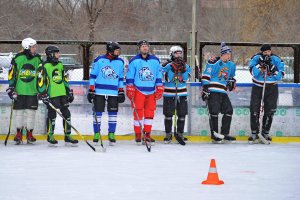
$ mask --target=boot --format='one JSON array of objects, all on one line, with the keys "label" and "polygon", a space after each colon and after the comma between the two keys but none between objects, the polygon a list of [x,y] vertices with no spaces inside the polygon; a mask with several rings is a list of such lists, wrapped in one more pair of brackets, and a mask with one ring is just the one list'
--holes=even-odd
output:
[{"label": "boot", "polygon": [[14,140],[16,143],[17,144],[21,144],[22,142],[22,131],[21,133],[22,129],[17,129],[17,132],[14,138]]},{"label": "boot", "polygon": [[55,140],[54,135],[50,133],[47,135],[47,141],[51,144],[57,144],[58,142],[59,141]]},{"label": "boot", "polygon": [[223,143],[223,139],[216,137],[212,132],[211,135],[212,143],[216,144],[220,144]]},{"label": "boot", "polygon": [[174,136],[178,143],[182,145],[185,145],[186,144],[184,140],[183,133],[177,132],[178,133],[174,133]]},{"label": "boot", "polygon": [[164,143],[166,144],[170,144],[172,140],[172,136],[173,138],[172,133],[166,133],[166,135],[164,139]]},{"label": "boot", "polygon": [[77,144],[78,142],[78,140],[72,138],[71,134],[65,134],[64,140],[66,143]]},{"label": "boot", "polygon": [[36,142],[36,138],[33,137],[32,132],[34,130],[27,130],[27,141],[28,143],[32,143]]}]

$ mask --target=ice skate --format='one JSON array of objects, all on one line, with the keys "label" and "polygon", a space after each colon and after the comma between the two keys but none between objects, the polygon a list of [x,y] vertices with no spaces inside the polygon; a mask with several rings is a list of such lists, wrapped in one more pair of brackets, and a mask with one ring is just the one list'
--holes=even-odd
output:
[{"label": "ice skate", "polygon": [[166,144],[170,144],[172,141],[172,136],[173,138],[172,133],[166,133],[166,135],[164,139],[164,143]]},{"label": "ice skate", "polygon": [[69,134],[66,134],[64,138],[65,144],[66,145],[71,144],[71,146],[77,146],[78,142],[78,140],[71,138],[73,137]]},{"label": "ice skate", "polygon": [[109,133],[108,136],[109,144],[110,146],[114,146],[116,142],[115,136],[114,133]]}]

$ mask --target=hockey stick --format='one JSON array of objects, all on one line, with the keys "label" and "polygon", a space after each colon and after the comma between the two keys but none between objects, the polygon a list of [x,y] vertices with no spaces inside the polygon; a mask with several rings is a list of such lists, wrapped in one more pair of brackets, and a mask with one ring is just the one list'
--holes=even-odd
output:
[{"label": "hockey stick", "polygon": [[211,117],[208,106],[208,100],[206,99],[205,101],[208,115],[209,117],[209,123],[212,134],[216,137],[220,139],[224,139],[224,135],[218,133],[213,130],[212,120]]},{"label": "hockey stick", "polygon": [[179,134],[178,136],[177,129],[177,113],[178,97],[178,75],[174,78],[176,79],[175,82],[175,102],[174,117],[174,136],[178,143],[182,145],[185,145],[186,144],[183,139],[182,136],[181,138]]},{"label": "hockey stick", "polygon": [[261,132],[262,132],[263,126],[263,122],[264,106],[264,99],[266,84],[266,80],[267,72],[268,71],[264,70],[264,82],[263,86],[262,95],[260,109],[259,121],[260,125],[260,130],[258,134],[258,136],[263,143],[266,144],[270,144],[270,143],[267,139],[266,140],[263,136]]},{"label": "hockey stick", "polygon": [[147,141],[146,139],[146,135],[144,131],[144,129],[140,121],[140,119],[138,115],[138,112],[137,112],[135,104],[133,99],[131,100],[133,107],[133,109],[137,117],[138,121],[138,123],[143,134],[144,138],[144,142],[146,147],[149,153],[150,151],[151,153],[151,143],[149,146]]},{"label": "hockey stick", "polygon": [[93,151],[97,152],[101,152],[101,150],[97,149],[88,142],[80,133],[70,122],[65,119],[60,111],[54,106],[53,105],[51,102],[48,102],[48,105],[60,115],[65,122],[69,124],[73,129],[86,143]]},{"label": "hockey stick", "polygon": [[10,118],[9,129],[6,137],[4,143],[6,147],[7,143],[11,130],[12,122],[13,108],[14,104],[14,100],[13,98],[11,107]]},{"label": "hockey stick", "polygon": [[[94,118],[96,122],[96,126],[98,127],[98,122],[96,114],[95,105],[94,104],[94,100],[92,100],[93,114]],[[104,152],[106,151],[106,149],[103,145],[102,137],[99,129],[100,143],[100,144]]]}]

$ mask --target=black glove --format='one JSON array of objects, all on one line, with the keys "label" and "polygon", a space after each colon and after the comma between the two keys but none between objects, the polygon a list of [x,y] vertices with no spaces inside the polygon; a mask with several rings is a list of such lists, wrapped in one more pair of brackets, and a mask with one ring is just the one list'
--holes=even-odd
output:
[{"label": "black glove", "polygon": [[236,85],[236,79],[232,78],[231,78],[227,81],[227,87],[229,91],[233,91],[231,90],[235,89]]},{"label": "black glove", "polygon": [[48,104],[50,99],[49,100],[49,95],[46,93],[42,94],[40,94],[39,93],[38,98],[40,101],[41,99],[44,104]]},{"label": "black glove", "polygon": [[88,96],[87,94],[87,98],[89,102],[89,103],[93,103],[92,102],[95,98],[95,90],[89,89]]},{"label": "black glove", "polygon": [[202,96],[202,100],[205,101],[209,99],[210,94],[210,90],[209,90],[207,85],[204,85],[203,88],[201,95]]},{"label": "black glove", "polygon": [[13,87],[8,87],[10,88],[6,89],[6,92],[10,98],[11,99],[17,100],[17,96],[18,96],[16,92],[15,93],[15,88]]},{"label": "black glove", "polygon": [[125,100],[125,96],[123,88],[119,88],[118,95],[118,103],[123,103]]},{"label": "black glove", "polygon": [[68,98],[69,103],[72,103],[74,99],[74,96],[73,89],[70,89],[69,93]]}]

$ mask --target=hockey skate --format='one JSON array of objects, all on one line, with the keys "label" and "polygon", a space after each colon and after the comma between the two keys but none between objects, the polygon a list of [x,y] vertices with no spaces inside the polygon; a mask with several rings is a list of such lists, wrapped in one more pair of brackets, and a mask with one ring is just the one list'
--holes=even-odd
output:
[{"label": "hockey skate", "polygon": [[93,142],[97,144],[99,142],[100,134],[101,133],[94,133],[94,135]]},{"label": "hockey skate", "polygon": [[[154,145],[155,141],[154,139],[150,137],[150,133],[145,133],[145,139],[152,147]],[[145,142],[143,137],[143,141],[142,144],[145,145]]]},{"label": "hockey skate", "polygon": [[137,145],[141,145],[141,133],[135,133],[135,140],[137,144]]},{"label": "hockey skate", "polygon": [[179,132],[175,133],[174,132],[174,136],[178,143],[182,145],[183,145],[187,144],[184,142],[184,138],[182,133],[177,133]]},{"label": "hockey skate", "polygon": [[236,141],[236,138],[232,136],[226,135],[224,135],[223,143],[231,143]]},{"label": "hockey skate", "polygon": [[15,134],[14,140],[16,143],[16,145],[18,145],[22,143],[23,143],[22,138],[22,134],[21,130],[18,130],[16,136]]},{"label": "hockey skate", "polygon": [[270,142],[272,141],[272,139],[268,133],[263,133],[262,135],[264,138]]},{"label": "hockey skate", "polygon": [[55,140],[54,135],[50,133],[50,134],[47,135],[47,141],[49,142],[49,146],[55,146],[55,145],[59,143],[57,142],[59,141]]},{"label": "hockey skate", "polygon": [[250,137],[249,135],[248,142],[250,144],[257,144],[259,139],[258,135],[256,133],[252,133]]},{"label": "hockey skate", "polygon": [[32,131],[27,130],[27,143],[32,144],[35,142],[36,142],[36,138],[33,137],[32,132]]},{"label": "hockey skate", "polygon": [[110,146],[114,146],[116,142],[115,136],[114,133],[108,133],[108,137],[109,143]]},{"label": "hockey skate", "polygon": [[166,133],[166,135],[164,139],[164,143],[166,144],[170,144],[172,141],[172,136],[173,138],[172,133]]},{"label": "hockey skate", "polygon": [[222,144],[223,143],[223,139],[217,137],[213,134],[211,135],[212,143],[215,144]]},{"label": "hockey skate", "polygon": [[65,145],[71,144],[71,146],[76,146],[78,144],[78,140],[72,138],[71,134],[65,134],[64,141],[65,141]]}]

